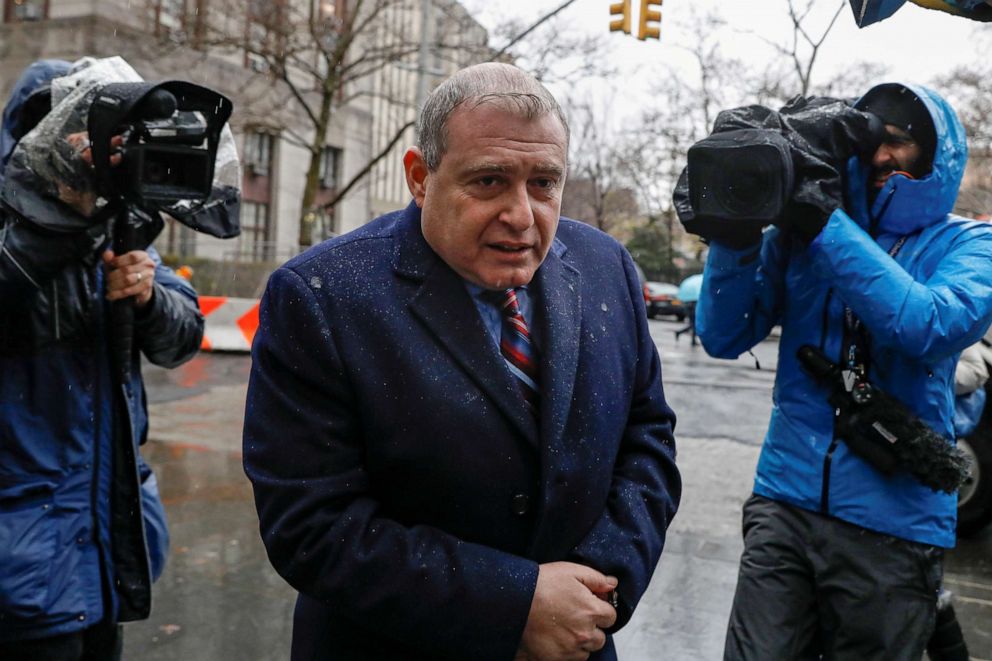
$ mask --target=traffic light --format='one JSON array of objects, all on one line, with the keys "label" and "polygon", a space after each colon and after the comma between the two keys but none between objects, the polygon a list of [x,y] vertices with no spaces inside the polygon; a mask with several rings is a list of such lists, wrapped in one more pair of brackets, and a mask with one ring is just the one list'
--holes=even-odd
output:
[{"label": "traffic light", "polygon": [[[641,0],[638,39],[645,40],[649,38],[660,39],[660,29],[661,13],[660,8],[663,0]],[[656,25],[649,25],[652,21]]]},{"label": "traffic light", "polygon": [[618,2],[610,4],[610,15],[620,17],[610,22],[610,31],[621,31],[627,34],[631,34],[631,0],[621,0]]}]

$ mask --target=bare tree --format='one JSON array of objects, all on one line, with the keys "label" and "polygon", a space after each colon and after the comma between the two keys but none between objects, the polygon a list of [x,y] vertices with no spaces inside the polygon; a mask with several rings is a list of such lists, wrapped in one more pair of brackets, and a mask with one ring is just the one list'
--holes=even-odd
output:
[{"label": "bare tree", "polygon": [[613,114],[610,101],[615,95],[601,94],[578,99],[568,99],[564,105],[568,113],[571,132],[569,164],[569,175],[566,185],[563,213],[577,217],[608,233],[618,222],[637,214],[637,206],[629,186],[629,177],[625,176],[624,164],[617,150],[617,132],[611,124]]},{"label": "bare tree", "polygon": [[[944,91],[965,127],[969,150],[969,167],[958,203],[959,211],[974,216],[992,214],[992,65],[986,60],[976,59],[967,65],[959,67],[937,79],[936,86]],[[988,47],[992,45],[992,38],[976,29],[974,38],[979,45],[975,52],[987,52]]]},{"label": "bare tree", "polygon": [[616,68],[611,59],[608,35],[584,33],[560,14],[576,0],[565,0],[554,9],[528,22],[515,17],[502,22],[493,31],[493,60],[510,59],[546,84],[567,83],[589,78],[606,78],[615,74]]},{"label": "bare tree", "polygon": [[814,9],[822,8],[824,3],[813,0],[805,0],[804,4],[800,5],[800,0],[786,0],[787,10],[792,29],[790,37],[784,42],[761,37],[767,43],[790,63],[792,72],[799,84],[799,93],[805,96],[809,94],[812,86],[814,67],[821,49],[834,27],[839,16],[848,3],[847,0],[839,0],[836,4],[836,8],[825,16],[821,12],[815,13]]},{"label": "bare tree", "polygon": [[749,91],[761,87],[753,83],[754,75],[741,60],[728,54],[724,48],[727,24],[717,12],[693,13],[688,21],[677,47],[688,55],[694,66],[682,71],[665,65],[652,90],[653,103],[644,110],[636,124],[622,136],[616,149],[624,177],[638,194],[649,223],[663,226],[664,243],[666,271],[673,272],[679,246],[698,254],[703,246],[693,239],[684,240],[672,203],[672,192],[683,167],[689,147],[710,132],[719,110],[747,102]]}]

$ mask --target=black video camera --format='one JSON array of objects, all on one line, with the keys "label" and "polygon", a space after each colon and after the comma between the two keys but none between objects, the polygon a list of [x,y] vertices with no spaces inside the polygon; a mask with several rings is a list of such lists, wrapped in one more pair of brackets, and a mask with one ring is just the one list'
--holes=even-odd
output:
[{"label": "black video camera", "polygon": [[[232,113],[232,104],[226,97],[207,88],[185,82],[172,81],[161,83],[111,83],[100,88],[89,111],[88,126],[99,190],[105,198],[134,206],[153,216],[183,201],[202,202],[211,196],[217,150],[222,129]],[[111,168],[111,138],[122,134],[124,142],[120,149],[121,167]]]},{"label": "black video camera", "polygon": [[843,172],[846,160],[854,153],[872,154],[885,138],[884,123],[874,115],[857,110],[844,100],[824,97],[796,97],[779,111],[755,104],[721,112],[716,119],[712,133],[689,148],[687,162],[674,193],[675,208],[686,230],[707,239],[715,239],[734,247],[749,244],[765,225],[786,223],[791,209],[803,205],[821,208],[836,206],[832,201],[843,197]]},{"label": "black video camera", "polygon": [[[170,81],[162,83],[109,83],[98,90],[89,110],[87,122],[98,192],[108,200],[107,211],[117,215],[111,230],[114,252],[118,255],[148,246],[164,227],[160,212],[166,212],[193,228],[223,238],[238,235],[240,228],[237,218],[239,194],[235,188],[228,191],[214,189],[214,172],[221,132],[234,107],[226,97],[207,88],[186,82]],[[115,301],[112,311],[114,338],[113,353],[117,378],[124,384],[129,376],[133,344],[134,310],[131,300]],[[119,168],[112,165],[112,148],[114,136],[121,136]],[[199,213],[210,198],[215,198],[214,213]]]}]

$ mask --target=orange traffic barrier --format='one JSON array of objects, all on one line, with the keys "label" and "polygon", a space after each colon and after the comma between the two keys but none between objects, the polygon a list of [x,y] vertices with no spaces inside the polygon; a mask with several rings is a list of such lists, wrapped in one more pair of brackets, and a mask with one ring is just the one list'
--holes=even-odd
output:
[{"label": "orange traffic barrier", "polygon": [[201,350],[214,351],[249,352],[259,321],[259,300],[213,296],[199,296],[200,309],[205,318],[205,330]]}]

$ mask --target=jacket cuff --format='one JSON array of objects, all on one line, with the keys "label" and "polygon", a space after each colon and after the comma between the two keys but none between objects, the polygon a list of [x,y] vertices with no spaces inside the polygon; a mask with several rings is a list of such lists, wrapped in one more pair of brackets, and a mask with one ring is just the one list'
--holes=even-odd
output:
[{"label": "jacket cuff", "polygon": [[137,329],[142,331],[149,327],[153,326],[155,318],[161,315],[162,311],[162,296],[161,287],[158,283],[153,283],[152,288],[152,296],[148,303],[143,307],[135,306],[134,322]]}]

